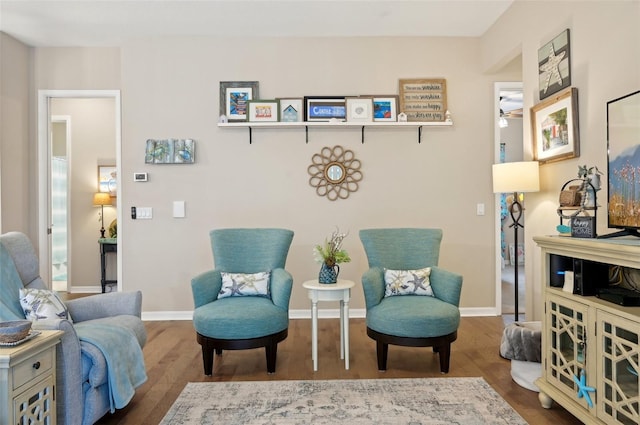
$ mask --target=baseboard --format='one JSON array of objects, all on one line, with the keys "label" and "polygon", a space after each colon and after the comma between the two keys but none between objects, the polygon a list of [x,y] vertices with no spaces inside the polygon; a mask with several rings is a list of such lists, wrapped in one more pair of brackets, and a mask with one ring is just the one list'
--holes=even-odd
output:
[{"label": "baseboard", "polygon": [[[142,321],[160,321],[183,320],[192,320],[193,316],[193,311],[159,311],[155,312],[142,312]],[[482,307],[480,308],[460,308],[461,317],[479,317],[498,316],[496,307]],[[311,319],[311,311],[308,309],[293,309],[289,311],[289,319]],[[339,318],[340,314],[339,309],[318,309],[318,317],[322,319],[329,318]],[[349,318],[362,318],[366,317],[366,311],[363,309],[349,309]]]}]

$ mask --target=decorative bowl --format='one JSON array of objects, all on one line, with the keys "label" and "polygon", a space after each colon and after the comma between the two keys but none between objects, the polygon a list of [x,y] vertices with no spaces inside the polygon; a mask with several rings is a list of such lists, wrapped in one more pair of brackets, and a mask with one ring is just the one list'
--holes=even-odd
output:
[{"label": "decorative bowl", "polygon": [[10,321],[0,322],[0,343],[11,343],[19,341],[27,337],[32,326],[32,322],[28,320],[18,320],[14,321]]}]

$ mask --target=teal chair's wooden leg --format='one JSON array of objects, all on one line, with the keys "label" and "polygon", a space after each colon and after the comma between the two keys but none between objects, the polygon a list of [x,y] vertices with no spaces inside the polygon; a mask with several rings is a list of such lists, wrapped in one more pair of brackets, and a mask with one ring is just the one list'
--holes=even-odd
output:
[{"label": "teal chair's wooden leg", "polygon": [[266,357],[267,363],[267,372],[270,374],[275,373],[276,368],[277,348],[277,343],[273,343],[265,346]]},{"label": "teal chair's wooden leg", "polygon": [[437,351],[439,354],[440,365],[441,373],[445,374],[449,372],[450,358],[450,344],[445,344],[438,347]]},{"label": "teal chair's wooden leg", "polygon": [[386,371],[387,367],[388,348],[388,344],[384,343],[380,341],[377,341],[377,352],[378,370],[381,371]]},{"label": "teal chair's wooden leg", "polygon": [[204,370],[204,374],[207,376],[212,376],[213,364],[213,358],[214,352],[213,348],[206,344],[202,344],[202,351]]}]

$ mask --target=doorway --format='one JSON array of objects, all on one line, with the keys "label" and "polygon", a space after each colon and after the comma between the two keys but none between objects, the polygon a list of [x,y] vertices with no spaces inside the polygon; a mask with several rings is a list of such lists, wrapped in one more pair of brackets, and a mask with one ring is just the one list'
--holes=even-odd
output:
[{"label": "doorway", "polygon": [[[496,194],[496,304],[498,312],[507,320],[514,321],[516,293],[519,301],[519,320],[524,319],[524,304],[525,290],[524,255],[515,256],[516,250],[523,252],[524,243],[519,242],[517,247],[514,243],[513,227],[509,227],[512,221],[507,209],[514,195],[504,194]],[[495,158],[494,163],[523,161],[523,87],[521,82],[507,82],[505,83],[495,83]],[[517,293],[514,284],[516,271],[519,278],[519,287]],[[523,236],[519,233],[518,241],[524,241]],[[515,257],[520,259],[516,265]]]},{"label": "doorway", "polygon": [[[98,166],[108,164],[116,167],[116,175],[120,175],[121,137],[120,92],[116,90],[39,90],[38,97],[38,212],[40,275],[50,288],[72,292],[100,292],[100,252],[98,242],[101,216],[92,203],[93,194],[98,190]],[[116,290],[120,290],[121,272],[120,250],[117,252],[115,272],[118,283]],[[114,207],[109,207],[110,221],[120,217],[120,207],[114,202]],[[115,189],[120,193],[120,180]]]},{"label": "doorway", "polygon": [[69,291],[67,286],[68,280],[67,275],[69,268],[69,262],[68,249],[69,207],[68,203],[69,197],[68,175],[69,153],[71,142],[71,117],[67,115],[51,115],[51,160],[50,164],[51,174],[50,180],[51,202],[51,271],[52,289],[56,291]]}]

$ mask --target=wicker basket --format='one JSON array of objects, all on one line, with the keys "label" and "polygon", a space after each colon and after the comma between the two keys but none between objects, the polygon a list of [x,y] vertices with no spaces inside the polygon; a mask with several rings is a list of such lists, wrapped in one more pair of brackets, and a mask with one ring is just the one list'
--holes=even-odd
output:
[{"label": "wicker basket", "polygon": [[28,320],[19,320],[13,321],[0,322],[0,343],[11,343],[19,341],[27,337],[32,326],[32,322]]}]

